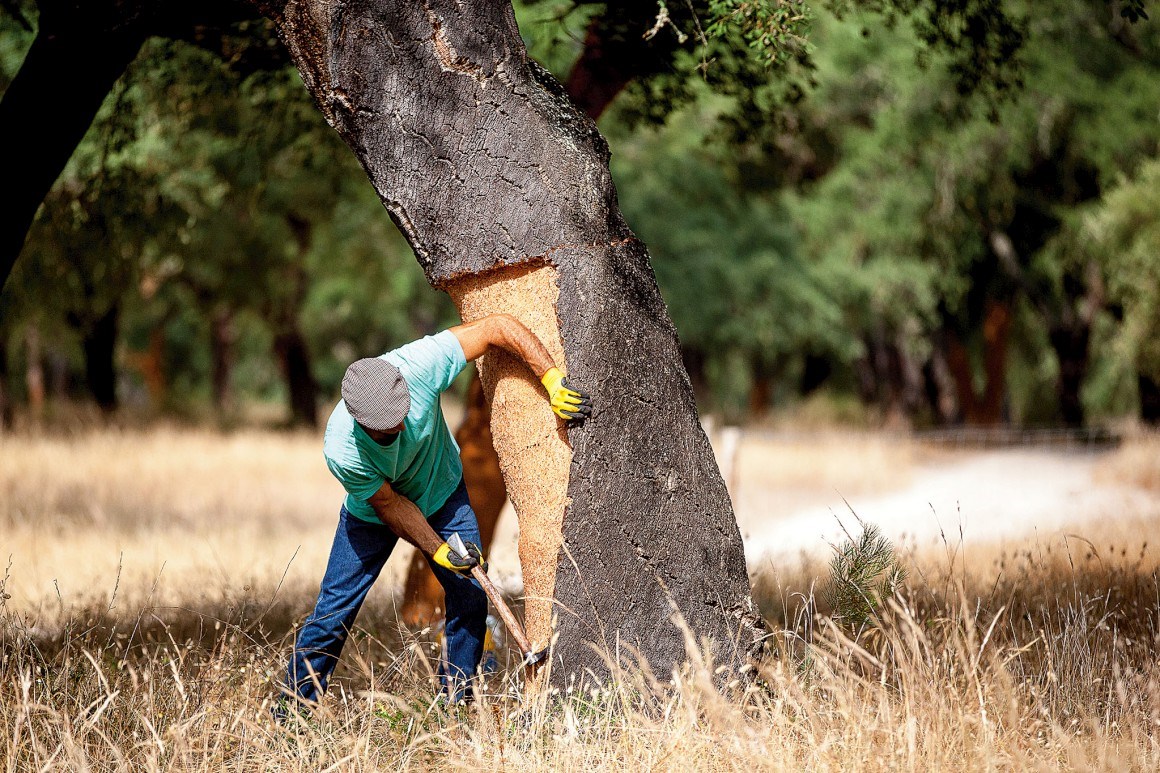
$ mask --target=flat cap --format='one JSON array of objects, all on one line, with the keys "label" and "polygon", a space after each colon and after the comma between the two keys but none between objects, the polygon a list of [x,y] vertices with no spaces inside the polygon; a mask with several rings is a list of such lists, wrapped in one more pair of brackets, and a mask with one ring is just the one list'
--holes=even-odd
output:
[{"label": "flat cap", "polygon": [[410,409],[410,398],[406,383],[397,367],[389,362],[379,358],[364,358],[354,362],[347,369],[342,382],[341,393],[349,413],[354,420],[365,428],[380,431],[392,429],[402,422]]}]

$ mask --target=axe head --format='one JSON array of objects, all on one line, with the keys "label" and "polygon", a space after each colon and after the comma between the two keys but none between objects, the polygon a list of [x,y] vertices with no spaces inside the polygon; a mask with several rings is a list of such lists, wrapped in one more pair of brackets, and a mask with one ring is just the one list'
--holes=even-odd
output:
[{"label": "axe head", "polygon": [[456,531],[446,540],[451,549],[461,558],[467,558],[468,554],[466,546],[458,533]]},{"label": "axe head", "polygon": [[526,653],[522,664],[526,667],[531,667],[543,661],[547,657],[549,650],[548,646],[537,652],[530,652]]}]

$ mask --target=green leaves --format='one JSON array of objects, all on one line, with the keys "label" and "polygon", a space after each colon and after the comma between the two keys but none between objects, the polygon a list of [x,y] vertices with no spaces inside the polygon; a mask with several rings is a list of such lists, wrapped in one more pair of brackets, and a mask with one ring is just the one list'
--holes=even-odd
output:
[{"label": "green leaves", "polygon": [[885,602],[901,589],[907,573],[897,556],[891,543],[882,533],[876,524],[859,522],[861,529],[857,535],[847,534],[846,539],[833,547],[834,555],[831,560],[829,578],[822,590],[822,599],[830,608],[830,618],[855,639],[875,620]]},{"label": "green leaves", "polygon": [[707,36],[720,38],[739,33],[756,55],[772,67],[782,66],[808,50],[807,40],[812,16],[811,10],[803,0],[708,0],[709,21],[704,30]]}]

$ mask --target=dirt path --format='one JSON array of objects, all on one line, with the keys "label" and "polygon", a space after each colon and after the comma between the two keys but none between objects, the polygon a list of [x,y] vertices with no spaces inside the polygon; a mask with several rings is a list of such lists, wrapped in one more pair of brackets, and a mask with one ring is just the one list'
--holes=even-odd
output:
[{"label": "dirt path", "polygon": [[780,512],[763,506],[761,493],[739,491],[737,511],[750,564],[805,555],[828,555],[830,544],[843,536],[840,520],[856,530],[855,514],[864,521],[876,523],[891,540],[921,548],[941,544],[944,532],[949,543],[966,542],[996,542],[1032,536],[1045,538],[1071,531],[1082,531],[1103,520],[1160,518],[1160,498],[1141,489],[1098,482],[1094,475],[1100,454],[1020,449],[957,454],[935,462],[916,465],[905,485],[897,490],[844,497],[836,490],[811,504]]}]

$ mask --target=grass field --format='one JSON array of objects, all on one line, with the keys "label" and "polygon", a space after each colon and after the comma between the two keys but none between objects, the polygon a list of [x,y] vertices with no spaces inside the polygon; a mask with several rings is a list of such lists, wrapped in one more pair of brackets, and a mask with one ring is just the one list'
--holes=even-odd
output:
[{"label": "grass field", "polygon": [[[553,770],[577,766],[599,770],[863,770],[1066,769],[1153,770],[1160,768],[1160,684],[1157,666],[1160,592],[1154,548],[1144,544],[1151,524],[1110,524],[1107,531],[990,550],[947,543],[937,552],[899,557],[908,574],[900,590],[855,632],[843,610],[826,606],[826,566],[803,566],[755,577],[755,595],[772,626],[771,651],[754,686],[722,696],[711,688],[714,667],[690,643],[691,662],[670,690],[627,671],[606,694],[517,702],[514,684],[492,684],[484,701],[451,714],[432,706],[433,634],[401,630],[395,622],[392,581],[384,577],[367,603],[331,694],[318,715],[286,732],[271,726],[265,709],[289,649],[292,625],[309,610],[325,558],[340,493],[323,466],[317,436],[250,431],[231,434],[162,429],[0,439],[0,561],[8,562],[0,609],[0,764],[7,770],[356,770],[421,769]],[[764,449],[761,464],[742,469],[742,484],[804,486],[817,459],[825,485],[846,489],[880,485],[856,460],[871,458],[902,481],[914,449],[890,451],[869,440],[847,452],[828,439],[818,448]],[[1152,457],[1133,446],[1105,459],[1102,475],[1138,481]]]}]

